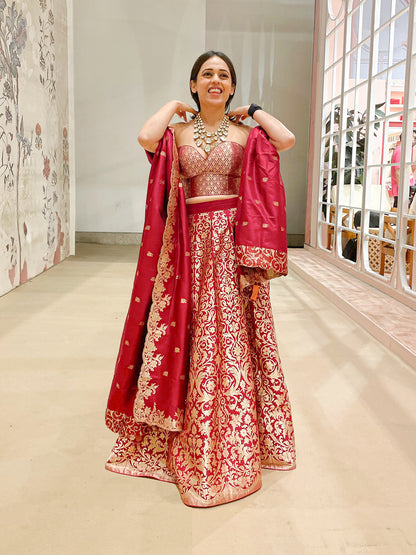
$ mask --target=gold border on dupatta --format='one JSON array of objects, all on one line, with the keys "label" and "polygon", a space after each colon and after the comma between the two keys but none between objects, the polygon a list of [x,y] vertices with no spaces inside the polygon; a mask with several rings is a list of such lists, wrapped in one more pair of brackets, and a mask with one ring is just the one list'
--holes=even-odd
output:
[{"label": "gold border on dupatta", "polygon": [[235,250],[238,263],[243,266],[261,268],[265,270],[267,279],[271,279],[278,276],[287,275],[287,253],[268,248],[242,245],[237,245]]},{"label": "gold border on dupatta", "polygon": [[[171,260],[171,256],[174,249],[174,228],[177,223],[179,188],[179,167],[178,154],[172,129],[173,138],[173,159],[170,179],[171,187],[168,200],[167,216],[157,268],[157,274],[152,294],[152,303],[147,325],[147,334],[143,351],[143,361],[138,381],[138,389],[134,403],[133,414],[135,422],[142,422],[172,431],[179,431],[183,428],[184,410],[178,408],[174,417],[166,415],[163,410],[157,409],[155,405],[147,406],[145,400],[154,395],[158,386],[152,379],[152,374],[162,363],[163,355],[158,352],[157,344],[165,333],[169,325],[163,323],[161,314],[170,304],[172,300],[171,295],[166,293],[165,283],[173,277],[174,265]],[[161,156],[166,156],[166,152],[161,151]]]}]

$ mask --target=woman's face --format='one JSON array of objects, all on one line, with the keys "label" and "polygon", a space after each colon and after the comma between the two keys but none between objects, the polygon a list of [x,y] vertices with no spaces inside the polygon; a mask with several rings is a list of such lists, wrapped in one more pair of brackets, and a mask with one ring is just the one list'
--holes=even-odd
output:
[{"label": "woman's face", "polygon": [[234,94],[235,87],[232,83],[231,73],[226,62],[219,57],[214,56],[203,63],[198,73],[196,82],[191,80],[191,89],[193,93],[198,93],[198,95],[201,106],[205,104],[212,104],[225,105],[230,95]]}]

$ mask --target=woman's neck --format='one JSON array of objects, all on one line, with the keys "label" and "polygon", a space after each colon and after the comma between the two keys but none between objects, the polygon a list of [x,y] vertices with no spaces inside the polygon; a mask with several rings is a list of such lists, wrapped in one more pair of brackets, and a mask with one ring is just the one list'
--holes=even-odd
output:
[{"label": "woman's neck", "polygon": [[210,109],[205,108],[201,108],[200,113],[202,120],[204,123],[206,128],[212,128],[216,129],[220,124],[225,115],[225,111],[223,107],[219,108],[208,108]]}]

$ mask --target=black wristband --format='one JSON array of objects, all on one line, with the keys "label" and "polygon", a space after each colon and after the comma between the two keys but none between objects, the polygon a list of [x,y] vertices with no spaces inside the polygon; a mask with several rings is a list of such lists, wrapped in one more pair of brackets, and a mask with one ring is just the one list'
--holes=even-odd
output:
[{"label": "black wristband", "polygon": [[249,106],[248,111],[248,115],[251,117],[253,117],[253,114],[258,110],[262,110],[262,107],[256,104],[253,103]]}]

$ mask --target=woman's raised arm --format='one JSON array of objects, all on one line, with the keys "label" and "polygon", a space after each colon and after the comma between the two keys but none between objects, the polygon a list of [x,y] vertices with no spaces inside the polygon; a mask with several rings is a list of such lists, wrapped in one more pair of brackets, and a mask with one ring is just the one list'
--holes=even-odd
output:
[{"label": "woman's raised arm", "polygon": [[[266,132],[268,134],[270,143],[275,147],[278,152],[288,150],[294,146],[295,142],[295,135],[273,116],[262,109],[257,109],[252,116],[256,123],[258,123]],[[241,106],[230,112],[229,116],[234,119],[237,123],[249,117],[248,110],[250,106]]]},{"label": "woman's raised arm", "polygon": [[169,102],[165,105],[146,121],[139,133],[138,137],[138,141],[144,149],[150,152],[155,152],[157,146],[172,118],[176,114],[187,122],[187,112],[194,114],[197,112],[189,105],[180,101],[174,100]]}]

